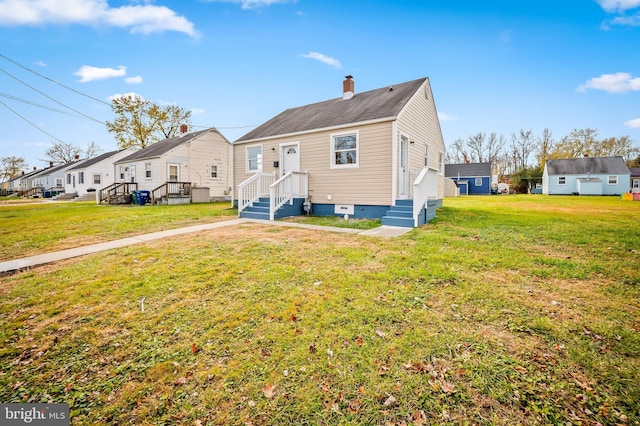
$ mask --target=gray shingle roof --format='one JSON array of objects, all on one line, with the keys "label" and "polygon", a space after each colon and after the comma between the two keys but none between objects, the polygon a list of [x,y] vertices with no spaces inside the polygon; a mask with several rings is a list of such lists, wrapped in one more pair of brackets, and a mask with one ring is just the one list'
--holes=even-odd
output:
[{"label": "gray shingle roof", "polygon": [[208,132],[212,131],[219,133],[214,127],[206,130],[184,134],[185,135],[164,139],[137,151],[121,159],[114,163],[115,164],[146,159],[157,158],[181,145],[190,141]]},{"label": "gray shingle roof", "polygon": [[568,159],[563,159],[547,160],[546,165],[548,175],[565,175],[580,174],[585,175],[590,173],[597,174],[631,174],[623,158],[619,157],[588,157]]},{"label": "gray shingle roof", "polygon": [[491,176],[491,163],[488,162],[484,163],[473,163],[451,164],[445,164],[445,176],[447,177],[454,178],[459,176],[462,177],[482,177]]},{"label": "gray shingle roof", "polygon": [[111,151],[89,159],[84,162],[69,169],[70,171],[73,170],[84,169],[105,159],[121,151],[119,150],[115,150],[117,151]]},{"label": "gray shingle roof", "polygon": [[634,177],[640,177],[640,167],[632,167],[634,168],[629,168],[631,176]]},{"label": "gray shingle roof", "polygon": [[390,117],[396,117],[402,109],[427,78],[419,79],[366,92],[355,94],[353,98],[346,100],[338,98],[295,108],[288,109],[236,140],[236,142],[240,142],[331,127]]}]

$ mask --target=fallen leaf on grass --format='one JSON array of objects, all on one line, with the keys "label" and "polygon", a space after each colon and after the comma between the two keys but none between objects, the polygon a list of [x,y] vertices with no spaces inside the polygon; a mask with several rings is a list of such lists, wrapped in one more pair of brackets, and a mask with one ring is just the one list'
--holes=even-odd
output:
[{"label": "fallen leaf on grass", "polygon": [[276,388],[275,385],[271,384],[267,384],[263,389],[262,391],[265,397],[269,399],[273,398],[275,393]]},{"label": "fallen leaf on grass", "polygon": [[412,413],[411,417],[411,421],[414,425],[418,426],[422,426],[427,424],[427,420],[425,412],[421,410],[422,411],[416,411]]},{"label": "fallen leaf on grass", "polygon": [[186,377],[182,376],[184,377],[180,377],[176,382],[176,385],[184,385],[186,382]]},{"label": "fallen leaf on grass", "polygon": [[194,354],[199,353],[197,352],[201,351],[201,349],[197,347],[198,346],[194,343],[192,343],[191,350],[192,354]]},{"label": "fallen leaf on grass", "polygon": [[383,404],[383,406],[387,407],[396,405],[397,403],[397,399],[391,395],[390,394]]},{"label": "fallen leaf on grass", "polygon": [[380,330],[376,330],[375,332],[379,337],[383,338],[385,337],[385,333]]},{"label": "fallen leaf on grass", "polygon": [[523,375],[527,374],[527,369],[521,366],[517,366],[516,368],[515,366],[515,370],[519,373]]},{"label": "fallen leaf on grass", "polygon": [[440,382],[440,386],[443,392],[448,393],[453,393],[454,391],[455,385],[444,380],[443,380],[441,381]]},{"label": "fallen leaf on grass", "polygon": [[358,336],[356,340],[356,342],[357,346],[361,347],[363,343],[363,339],[362,336]]}]

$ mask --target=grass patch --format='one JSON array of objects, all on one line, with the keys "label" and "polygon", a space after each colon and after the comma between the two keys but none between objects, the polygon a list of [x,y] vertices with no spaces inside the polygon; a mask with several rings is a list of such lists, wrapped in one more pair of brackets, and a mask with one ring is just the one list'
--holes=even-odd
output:
[{"label": "grass patch", "polygon": [[350,218],[346,220],[342,217],[338,216],[297,216],[283,219],[283,221],[309,224],[313,225],[326,226],[345,228],[359,229],[366,230],[381,226],[381,219],[360,219]]},{"label": "grass patch", "polygon": [[213,222],[236,216],[237,210],[229,208],[231,203],[225,202],[171,206],[138,206],[134,205],[120,206],[97,205],[93,202],[61,202],[55,203],[25,202],[18,205],[0,203],[0,220],[3,225],[0,229],[0,261],[8,260],[52,251],[61,250],[146,233],[203,223]]},{"label": "grass patch", "polygon": [[49,265],[2,278],[0,289],[0,398],[4,402],[49,401],[70,403],[73,424],[119,423],[138,424],[343,424],[637,424],[640,417],[640,306],[638,262],[640,226],[634,219],[639,204],[610,198],[503,196],[447,199],[435,222],[393,240],[253,223],[143,244]]}]

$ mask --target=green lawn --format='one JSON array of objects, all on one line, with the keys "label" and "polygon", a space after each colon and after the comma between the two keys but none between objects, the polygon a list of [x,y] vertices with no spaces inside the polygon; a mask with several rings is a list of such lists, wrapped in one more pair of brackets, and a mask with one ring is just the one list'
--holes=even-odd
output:
[{"label": "green lawn", "polygon": [[[389,239],[253,224],[187,235],[48,265],[0,278],[0,402],[50,401],[70,403],[73,424],[167,424],[314,425],[535,424],[640,425],[640,203],[605,197],[494,196],[447,199],[434,222],[396,239]],[[163,210],[153,208],[127,209],[151,215],[138,223],[170,222],[214,220],[205,209],[190,213],[186,206]],[[30,211],[0,206],[3,223],[15,224]],[[71,232],[81,236],[94,231],[90,225]],[[59,220],[62,231],[69,220]],[[111,220],[99,221],[107,229]]]},{"label": "green lawn", "polygon": [[145,233],[216,221],[237,216],[237,210],[230,208],[230,202],[223,202],[207,204],[193,204],[177,206],[140,206],[132,205],[120,206],[98,205],[94,202],[62,202],[58,203],[22,202],[17,205],[15,200],[6,199],[0,202],[0,261],[69,248]]}]

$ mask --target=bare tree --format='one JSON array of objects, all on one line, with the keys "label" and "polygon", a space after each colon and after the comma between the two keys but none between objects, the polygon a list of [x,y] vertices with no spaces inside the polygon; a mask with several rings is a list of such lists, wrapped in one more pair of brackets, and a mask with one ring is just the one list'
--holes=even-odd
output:
[{"label": "bare tree", "polygon": [[0,158],[0,182],[4,182],[9,180],[20,175],[22,171],[28,169],[28,165],[23,157],[9,156]]},{"label": "bare tree", "polygon": [[531,155],[535,152],[537,142],[533,134],[532,130],[528,130],[520,129],[519,134],[512,134],[512,147],[514,155],[514,170],[522,169],[528,167]]},{"label": "bare tree", "polygon": [[501,155],[505,147],[506,141],[503,135],[499,135],[495,132],[493,132],[489,135],[485,149],[485,155],[486,161],[491,162],[493,166],[498,159]]},{"label": "bare tree", "polygon": [[553,138],[552,133],[549,128],[545,128],[542,133],[542,135],[538,138],[537,147],[536,158],[538,162],[538,166],[543,167],[554,149],[555,149],[555,142]]},{"label": "bare tree", "polygon": [[91,143],[87,145],[85,152],[85,157],[87,158],[91,158],[95,157],[103,152],[103,150],[98,144],[93,141]]},{"label": "bare tree", "polygon": [[481,163],[486,161],[485,156],[485,145],[486,133],[480,132],[472,136],[468,137],[466,144],[471,154],[470,162],[477,162]]},{"label": "bare tree", "polygon": [[470,157],[463,139],[459,138],[453,141],[447,150],[446,155],[446,162],[449,164],[457,164],[470,162]]},{"label": "bare tree", "polygon": [[66,164],[75,160],[76,156],[80,156],[82,149],[79,147],[68,143],[62,142],[56,142],[50,147],[45,151],[46,159],[42,161],[49,161],[55,164]]}]

